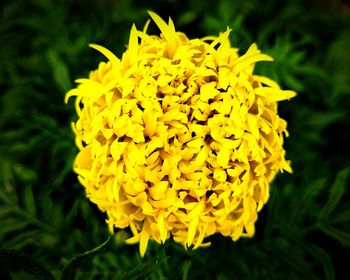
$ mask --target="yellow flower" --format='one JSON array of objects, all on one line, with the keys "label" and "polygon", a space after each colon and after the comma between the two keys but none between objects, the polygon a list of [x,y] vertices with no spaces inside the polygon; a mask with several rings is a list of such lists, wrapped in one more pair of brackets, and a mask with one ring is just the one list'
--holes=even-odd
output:
[{"label": "yellow flower", "polygon": [[120,59],[104,47],[92,44],[90,46],[105,55],[109,61],[101,62],[97,70],[91,72],[89,79],[78,79],[79,86],[67,93],[66,99],[76,95],[76,109],[79,119],[72,125],[80,151],[75,160],[74,169],[90,200],[107,213],[109,229],[130,227],[133,234],[128,243],[140,243],[140,252],[143,257],[150,239],[162,243],[172,236],[174,240],[188,247],[198,248],[209,244],[204,242],[205,238],[217,232],[235,239],[254,236],[254,225],[258,213],[269,198],[269,184],[280,170],[292,172],[283,147],[283,133],[287,134],[285,121],[277,115],[277,102],[295,97],[295,92],[281,89],[276,83],[267,78],[253,74],[254,64],[259,61],[272,61],[271,57],[260,52],[254,43],[243,56],[238,56],[238,50],[231,47],[229,39],[230,29],[216,37],[209,37],[201,39],[188,39],[185,34],[176,31],[171,19],[166,23],[156,13],[148,12],[161,31],[160,37],[146,33],[149,20],[142,32],[132,25],[128,47]]}]

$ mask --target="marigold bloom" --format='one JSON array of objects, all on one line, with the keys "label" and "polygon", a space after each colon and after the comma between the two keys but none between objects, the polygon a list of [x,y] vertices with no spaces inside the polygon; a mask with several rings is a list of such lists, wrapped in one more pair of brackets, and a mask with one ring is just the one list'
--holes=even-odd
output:
[{"label": "marigold bloom", "polygon": [[74,169],[90,200],[107,213],[109,229],[130,227],[133,235],[127,242],[140,244],[140,254],[144,255],[150,238],[161,244],[171,236],[186,247],[198,248],[209,243],[203,243],[205,238],[217,232],[234,240],[253,235],[257,213],[267,201],[269,196],[269,184],[279,170],[291,171],[283,146],[283,132],[287,135],[286,122],[277,115],[277,102],[295,96],[295,91],[281,90],[276,83],[265,77],[253,75],[254,64],[259,61],[272,61],[271,57],[260,52],[254,43],[243,56],[238,56],[238,50],[231,47],[229,39],[230,29],[216,37],[189,40],[184,33],[176,32],[171,18],[168,23],[150,11],[151,16],[161,31],[160,37],[146,34],[148,22],[142,32],[132,25],[128,47],[120,60],[106,48],[92,44],[91,47],[98,50],[108,58],[108,62],[101,62],[97,70],[91,72],[89,79],[78,79],[79,86],[67,93],[66,99],[76,95],[76,109],[79,119],[72,125],[80,151],[75,160]]}]

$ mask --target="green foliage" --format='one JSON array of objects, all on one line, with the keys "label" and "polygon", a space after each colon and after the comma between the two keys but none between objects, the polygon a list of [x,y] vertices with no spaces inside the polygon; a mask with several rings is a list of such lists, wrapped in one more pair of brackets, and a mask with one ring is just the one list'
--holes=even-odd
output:
[{"label": "green foliage", "polygon": [[[11,249],[4,249],[0,251],[0,263],[4,269],[9,270],[6,272],[12,271],[15,273],[22,270],[33,276],[37,279],[42,280],[54,280],[53,275],[40,264],[27,254],[17,250]],[[69,261],[67,263],[64,267],[60,279],[63,280],[72,280],[76,279],[76,275],[78,271],[78,269],[85,265],[95,256],[105,249],[105,247],[109,240],[109,238],[104,243],[93,249],[82,254],[79,254]]]},{"label": "green foliage", "polygon": [[12,270],[18,271],[19,270],[25,270],[28,274],[33,275],[36,279],[43,280],[54,280],[53,275],[28,255],[22,252],[16,250],[10,249],[5,250],[0,250],[0,260],[1,264],[5,265]]},{"label": "green foliage", "polygon": [[[350,188],[350,168],[349,79],[350,75],[349,28],[350,10],[343,1],[284,1],[283,5],[274,0],[258,1],[203,0],[199,6],[198,1],[135,1],[29,0],[4,2],[0,7],[0,154],[0,279],[127,279],[346,279],[347,267],[343,264],[350,252]],[[180,30],[194,37],[219,34],[228,26],[232,29],[231,42],[242,54],[254,41],[266,53],[274,57],[274,62],[257,64],[256,71],[278,81],[282,87],[298,91],[298,96],[290,102],[281,104],[279,113],[288,121],[290,136],[286,141],[287,156],[292,162],[294,175],[280,174],[272,184],[270,200],[259,215],[255,238],[235,241],[216,235],[211,238],[212,247],[187,251],[171,240],[162,245],[151,243],[144,259],[140,258],[137,246],[126,246],[123,241],[131,235],[127,229],[118,231],[106,245],[103,241],[109,237],[104,214],[88,201],[72,170],[73,161],[77,152],[69,123],[76,118],[72,104],[65,105],[63,101],[65,92],[74,85],[74,79],[86,76],[103,58],[88,47],[88,43],[99,43],[121,55],[128,40],[129,29],[134,21],[140,29],[147,19],[147,10],[153,10],[165,18],[170,15]],[[151,24],[149,32],[159,32]]]},{"label": "green foliage", "polygon": [[109,239],[108,240],[104,242],[104,243],[90,251],[84,253],[76,256],[66,264],[63,270],[61,279],[64,280],[74,280],[76,276],[77,270],[85,264],[89,262],[93,257],[100,253],[101,253],[101,251],[105,249],[106,244],[108,243]]}]

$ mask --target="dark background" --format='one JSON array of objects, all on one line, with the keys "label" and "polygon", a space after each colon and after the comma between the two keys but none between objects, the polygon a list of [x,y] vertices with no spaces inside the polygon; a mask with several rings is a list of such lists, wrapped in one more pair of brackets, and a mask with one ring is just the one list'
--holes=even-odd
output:
[{"label": "dark background", "polygon": [[[325,1],[219,0],[215,1],[125,0],[93,1],[15,0],[0,2],[0,249],[0,279],[52,279],[47,270],[56,278],[74,279],[75,272],[78,279],[348,279],[350,248],[350,116],[349,112],[350,100],[350,4],[342,0]],[[69,122],[76,120],[73,101],[68,106],[63,103],[65,93],[74,86],[74,79],[87,76],[104,57],[88,47],[88,43],[98,43],[108,48],[121,58],[133,21],[140,30],[148,18],[147,9],[156,12],[165,19],[171,15],[178,30],[185,32],[191,38],[216,35],[228,26],[232,28],[231,39],[232,45],[244,53],[252,42],[256,42],[261,50],[275,58],[273,63],[262,62],[256,66],[256,72],[275,79],[283,88],[298,91],[298,97],[280,104],[279,114],[288,121],[290,136],[286,141],[287,158],[291,160],[294,174],[280,174],[272,184],[270,200],[260,213],[255,238],[236,241],[216,235],[208,239],[213,243],[209,248],[187,251],[171,240],[161,246],[151,243],[144,259],[139,258],[138,246],[123,245],[123,241],[130,235],[128,230],[120,231],[110,239],[103,252],[88,254],[90,262],[78,254],[96,247],[109,238],[104,214],[88,201],[72,170],[72,164],[77,151]],[[152,23],[148,33],[160,34]]]}]

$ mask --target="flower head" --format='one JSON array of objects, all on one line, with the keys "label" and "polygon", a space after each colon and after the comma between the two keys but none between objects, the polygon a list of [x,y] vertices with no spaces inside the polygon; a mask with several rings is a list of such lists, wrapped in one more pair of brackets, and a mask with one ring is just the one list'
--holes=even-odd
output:
[{"label": "flower head", "polygon": [[230,46],[228,29],[217,37],[190,39],[184,34],[176,31],[171,19],[166,23],[157,14],[149,13],[161,31],[161,36],[149,35],[146,32],[149,21],[142,32],[132,25],[128,47],[121,59],[105,48],[97,45],[90,45],[107,57],[108,62],[101,62],[97,70],[91,72],[89,78],[76,80],[79,86],[67,93],[66,98],[76,96],[76,110],[79,117],[73,128],[80,151],[75,160],[74,169],[90,200],[107,213],[109,229],[130,227],[133,234],[128,243],[140,243],[140,254],[144,255],[149,239],[162,243],[172,236],[175,241],[194,248],[206,245],[203,239],[217,232],[236,240],[241,237],[253,235],[257,213],[267,201],[269,196],[269,184],[279,170],[291,171],[283,146],[283,133],[287,134],[285,121],[277,115],[277,102],[294,96],[295,92],[281,89],[271,79],[253,74],[254,64],[259,61],[272,61],[271,57],[261,53],[254,43],[243,56],[238,56],[238,50]]}]

